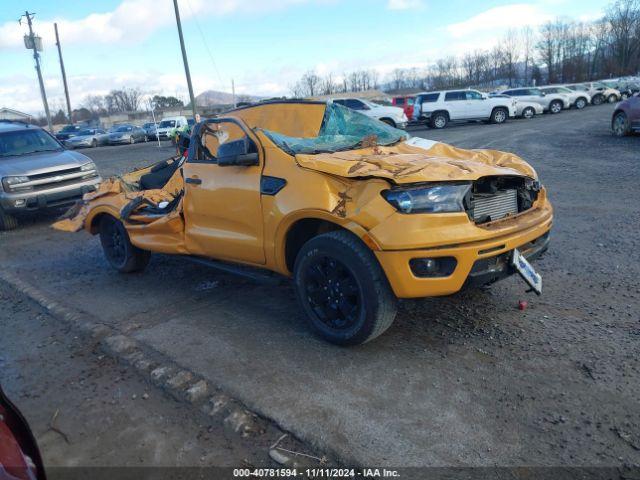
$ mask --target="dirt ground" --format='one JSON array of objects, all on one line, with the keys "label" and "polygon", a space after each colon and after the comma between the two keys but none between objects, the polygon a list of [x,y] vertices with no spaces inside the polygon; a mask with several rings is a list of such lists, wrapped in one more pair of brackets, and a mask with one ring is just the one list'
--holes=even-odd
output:
[{"label": "dirt ground", "polygon": [[243,438],[181,402],[175,400],[143,379],[135,370],[103,353],[98,347],[62,324],[29,298],[0,282],[0,321],[2,325],[0,340],[0,368],[3,389],[26,417],[37,439],[46,468],[55,472],[57,467],[91,466],[96,467],[124,466],[135,467],[183,467],[277,465],[268,458],[269,445],[277,438]]},{"label": "dirt ground", "polygon": [[[95,237],[51,231],[49,216],[26,222],[18,231],[0,234],[2,267],[73,308],[84,311],[190,369],[319,450],[331,452],[347,464],[403,466],[640,466],[640,239],[640,210],[635,199],[640,177],[640,136],[616,140],[608,133],[611,105],[499,125],[455,125],[442,131],[412,130],[412,134],[469,148],[489,147],[518,153],[536,168],[557,210],[550,251],[534,265],[544,276],[544,293],[540,298],[528,292],[520,279],[512,277],[485,290],[469,290],[447,298],[403,302],[399,316],[390,330],[374,342],[357,348],[337,348],[317,340],[307,328],[290,286],[265,286],[158,255],[143,274],[123,276],[108,270]],[[148,401],[139,400],[145,386],[76,340],[67,338],[58,324],[38,318],[30,323],[38,341],[29,340],[20,320],[24,303],[9,297],[3,301],[2,325],[13,325],[21,333],[2,337],[2,357],[14,350],[8,391],[18,393],[18,401],[29,412],[31,399],[21,393],[56,380],[33,416],[40,434],[59,405],[76,403],[85,416],[101,418],[112,399],[144,407],[159,419],[140,426],[141,416],[135,416],[111,429],[114,451],[96,458],[107,463],[138,460],[133,450],[119,457],[117,446],[127,444],[130,427],[143,431],[169,464],[198,463],[203,454],[197,419],[153,393]],[[171,149],[147,145],[99,148],[87,152],[107,175],[166,157]],[[67,372],[76,385],[83,379],[99,392],[101,383],[123,377],[105,398],[80,402],[79,390],[66,385],[61,376]],[[231,446],[216,435],[208,440],[221,449],[207,459],[233,463],[252,453],[241,445]],[[37,358],[55,347],[48,338],[70,341],[74,358],[59,356],[57,361],[42,362]],[[517,310],[519,299],[530,302],[526,311]],[[50,431],[44,438],[53,443],[60,440]],[[141,461],[153,461],[152,453],[144,453]],[[90,453],[77,462],[92,462]],[[164,432],[175,432],[168,444]],[[61,414],[60,424],[71,419]]]}]

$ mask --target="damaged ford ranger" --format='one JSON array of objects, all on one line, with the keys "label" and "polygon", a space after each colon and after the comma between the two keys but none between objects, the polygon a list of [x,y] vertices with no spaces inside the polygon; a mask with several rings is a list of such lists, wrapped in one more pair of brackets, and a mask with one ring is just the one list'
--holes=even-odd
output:
[{"label": "damaged ford ranger", "polygon": [[419,138],[332,102],[278,101],[239,108],[195,125],[187,154],[104,182],[97,192],[88,193],[69,216],[54,226],[65,231],[85,230],[99,236],[107,261],[120,272],[140,271],[147,265],[151,252],[178,255],[214,266],[292,277],[298,299],[313,329],[327,341],[342,345],[358,345],[379,336],[394,322],[397,299],[450,295],[469,285],[484,285],[517,272],[537,294],[541,292],[541,277],[529,263],[547,249],[552,221],[552,207],[534,169],[516,155],[492,150],[466,150]]}]

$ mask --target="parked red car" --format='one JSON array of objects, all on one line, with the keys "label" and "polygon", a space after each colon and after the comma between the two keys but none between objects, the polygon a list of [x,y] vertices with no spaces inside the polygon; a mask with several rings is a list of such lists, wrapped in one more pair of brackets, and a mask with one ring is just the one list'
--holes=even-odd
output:
[{"label": "parked red car", "polygon": [[399,96],[392,99],[392,105],[396,106],[403,109],[405,114],[410,121],[413,117],[413,108],[415,96]]},{"label": "parked red car", "polygon": [[633,132],[640,132],[640,97],[637,93],[636,96],[631,97],[624,101],[617,104],[612,117],[611,125],[612,131],[615,136],[621,137],[629,134]]}]

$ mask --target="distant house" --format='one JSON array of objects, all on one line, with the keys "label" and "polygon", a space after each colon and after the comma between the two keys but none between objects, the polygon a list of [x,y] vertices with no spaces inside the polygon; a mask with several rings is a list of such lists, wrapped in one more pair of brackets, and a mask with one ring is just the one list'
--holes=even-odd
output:
[{"label": "distant house", "polygon": [[0,120],[17,120],[26,122],[31,123],[33,119],[33,116],[22,112],[5,107],[1,107],[0,110]]}]

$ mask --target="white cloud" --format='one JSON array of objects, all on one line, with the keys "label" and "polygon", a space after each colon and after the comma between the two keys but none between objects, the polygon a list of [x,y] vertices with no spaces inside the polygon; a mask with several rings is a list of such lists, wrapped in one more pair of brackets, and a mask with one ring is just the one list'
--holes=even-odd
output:
[{"label": "white cloud", "polygon": [[391,10],[405,10],[409,9],[422,8],[423,4],[422,0],[388,0],[387,8]]},{"label": "white cloud", "polygon": [[[64,45],[78,43],[85,45],[96,43],[110,44],[123,41],[128,43],[145,39],[155,31],[161,28],[175,23],[173,5],[170,0],[123,0],[113,11],[92,14],[77,20],[36,18],[34,31],[42,37],[46,45],[54,45],[54,37],[53,22],[58,23]],[[245,13],[262,13],[297,5],[314,2],[319,3],[327,3],[333,0],[179,0],[181,19],[186,19],[195,15],[205,15],[222,16],[238,12]],[[23,36],[26,32],[26,26],[13,21],[0,24],[0,48],[23,48]]]},{"label": "white cloud", "polygon": [[527,25],[536,26],[554,18],[554,16],[541,10],[538,6],[531,4],[512,4],[498,7],[492,8],[461,22],[449,25],[445,28],[451,36],[456,39],[473,36],[482,33],[490,33],[497,39],[504,35],[509,29],[518,28]]}]

